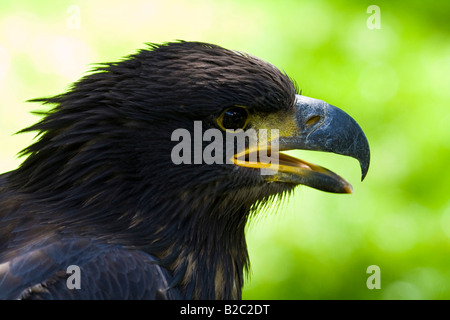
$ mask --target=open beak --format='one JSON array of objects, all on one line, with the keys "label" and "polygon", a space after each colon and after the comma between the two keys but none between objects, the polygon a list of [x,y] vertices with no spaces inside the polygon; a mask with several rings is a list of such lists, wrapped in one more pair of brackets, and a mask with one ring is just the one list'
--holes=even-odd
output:
[{"label": "open beak", "polygon": [[[370,160],[370,154],[369,145],[364,133],[355,120],[342,110],[323,101],[303,96],[296,95],[296,106],[295,123],[297,127],[296,134],[289,136],[279,136],[277,148],[266,146],[264,150],[270,154],[271,163],[259,161],[260,157],[256,157],[257,161],[238,161],[235,157],[235,163],[239,166],[271,170],[272,174],[264,174],[264,179],[269,182],[280,182],[306,185],[324,191],[336,193],[352,193],[352,186],[340,176],[327,169],[300,159],[289,156],[280,152],[282,151],[298,149],[330,152],[355,158],[360,162],[363,180],[367,174]],[[261,148],[259,147],[247,152],[246,158],[252,158],[249,153],[260,152]]]}]

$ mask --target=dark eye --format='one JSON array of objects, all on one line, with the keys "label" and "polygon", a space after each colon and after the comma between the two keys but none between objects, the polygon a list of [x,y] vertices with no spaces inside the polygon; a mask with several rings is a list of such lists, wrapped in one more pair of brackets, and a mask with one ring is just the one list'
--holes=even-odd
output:
[{"label": "dark eye", "polygon": [[247,126],[249,118],[249,113],[246,107],[237,106],[233,107],[227,109],[221,114],[217,120],[220,127],[225,130],[230,129],[235,130],[239,129],[243,129]]}]

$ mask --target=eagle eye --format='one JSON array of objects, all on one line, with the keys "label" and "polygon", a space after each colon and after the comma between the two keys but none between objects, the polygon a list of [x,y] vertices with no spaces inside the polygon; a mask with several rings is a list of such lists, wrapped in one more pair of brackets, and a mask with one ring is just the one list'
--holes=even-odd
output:
[{"label": "eagle eye", "polygon": [[217,120],[219,126],[224,130],[232,130],[245,129],[249,121],[250,117],[248,109],[242,106],[234,106],[224,110]]}]

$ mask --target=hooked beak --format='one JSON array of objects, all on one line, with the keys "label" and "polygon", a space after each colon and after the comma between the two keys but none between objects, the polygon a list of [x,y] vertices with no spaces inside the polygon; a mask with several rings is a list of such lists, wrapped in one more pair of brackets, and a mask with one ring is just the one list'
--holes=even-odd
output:
[{"label": "hooked beak", "polygon": [[[299,95],[296,95],[295,125],[297,126],[296,135],[279,136],[279,151],[299,149],[330,152],[352,157],[359,161],[363,180],[367,174],[370,160],[370,154],[369,145],[364,133],[355,120],[342,110],[323,101]],[[270,157],[278,156],[276,165],[272,163],[270,168],[275,170],[274,174],[265,176],[265,180],[269,182],[281,182],[306,185],[324,191],[338,193],[352,193],[352,186],[344,179],[326,168],[274,151]],[[255,162],[234,162],[238,165],[255,168],[268,168],[267,163]]]}]

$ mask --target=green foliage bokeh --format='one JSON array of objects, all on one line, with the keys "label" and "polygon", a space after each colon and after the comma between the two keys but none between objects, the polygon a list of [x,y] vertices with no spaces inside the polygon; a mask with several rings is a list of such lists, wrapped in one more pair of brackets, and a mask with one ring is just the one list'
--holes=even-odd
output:
[{"label": "green foliage bokeh", "polygon": [[[295,79],[304,95],[324,100],[343,109],[358,121],[368,137],[372,152],[371,166],[367,177],[362,184],[356,160],[330,154],[295,151],[296,156],[329,168],[349,180],[355,189],[353,195],[334,195],[299,186],[293,196],[262,212],[248,227],[248,244],[252,266],[244,291],[244,299],[450,299],[450,176],[448,166],[450,162],[450,19],[450,2],[395,1],[271,1],[267,0],[201,1],[148,1],[140,0],[118,1],[29,1],[1,1],[0,6],[0,172],[12,171],[23,160],[14,156],[32,141],[33,134],[12,135],[39,120],[29,112],[47,108],[24,102],[29,99],[61,93],[99,62],[115,61],[144,47],[146,42],[165,42],[179,39],[205,41],[252,54],[272,63]],[[372,264],[380,267],[381,289],[369,289],[365,283],[370,275],[366,271]],[[370,29],[372,12],[367,10],[370,5],[378,5],[380,29]]]}]

